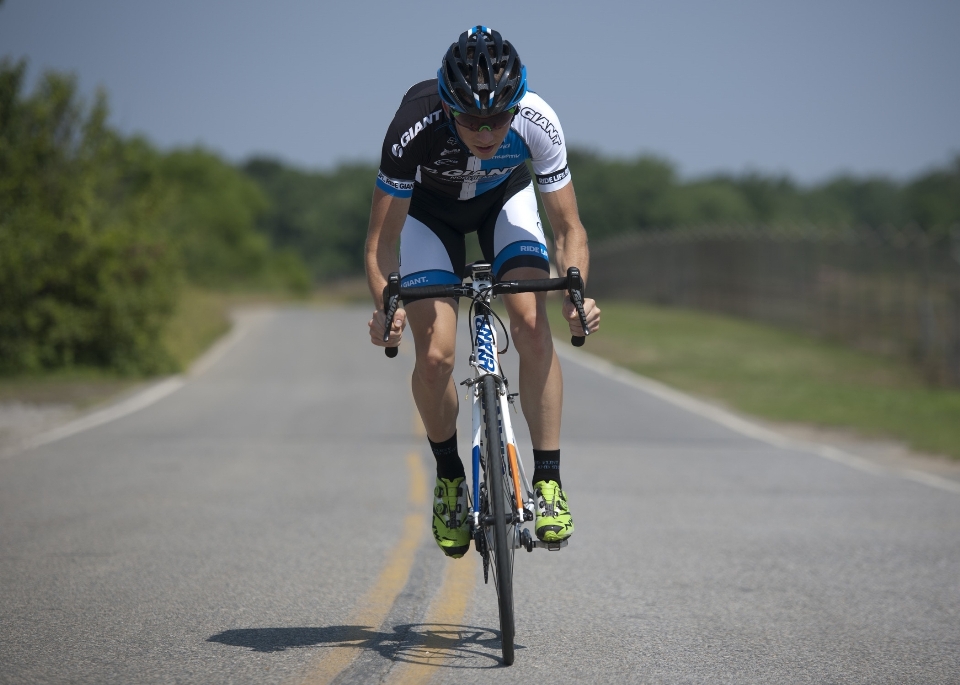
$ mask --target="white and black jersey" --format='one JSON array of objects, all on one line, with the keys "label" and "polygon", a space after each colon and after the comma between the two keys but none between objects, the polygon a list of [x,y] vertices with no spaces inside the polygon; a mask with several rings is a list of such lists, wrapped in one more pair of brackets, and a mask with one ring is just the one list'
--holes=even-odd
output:
[{"label": "white and black jersey", "polygon": [[377,185],[384,191],[396,197],[409,197],[419,188],[431,194],[456,200],[468,200],[481,196],[506,182],[518,192],[531,180],[524,162],[530,158],[541,192],[557,191],[569,182],[565,141],[556,115],[542,98],[530,91],[518,103],[519,110],[504,141],[492,159],[482,160],[472,155],[461,140],[451,119],[446,116],[441,106],[437,79],[417,83],[405,94],[384,139]]}]

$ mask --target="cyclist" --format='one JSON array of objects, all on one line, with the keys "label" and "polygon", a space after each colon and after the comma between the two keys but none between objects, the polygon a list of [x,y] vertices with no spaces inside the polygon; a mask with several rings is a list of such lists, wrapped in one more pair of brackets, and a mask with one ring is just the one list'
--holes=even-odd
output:
[{"label": "cyclist", "polygon": [[[379,305],[389,272],[400,271],[402,286],[461,283],[465,272],[465,233],[477,232],[484,259],[490,262],[498,279],[548,278],[549,260],[532,181],[524,160],[530,159],[554,235],[557,271],[576,265],[585,279],[588,274],[588,247],[567,165],[564,135],[553,109],[527,86],[526,70],[511,43],[486,26],[476,26],[463,33],[446,51],[436,78],[418,83],[406,92],[385,136],[366,243],[365,260],[369,288],[378,305],[368,326],[374,345],[397,346],[408,321],[414,338],[416,361],[412,379],[412,392],[437,463],[433,529],[437,543],[447,555],[458,559],[469,549],[468,495],[464,468],[457,449],[458,394],[453,377],[458,303],[452,299],[407,300],[390,323],[389,342],[382,341],[386,323]],[[535,467],[533,479],[537,499],[536,534],[542,540],[554,542],[568,538],[574,527],[559,473],[562,377],[547,319],[545,293],[504,295],[512,337],[520,359],[519,389],[522,409],[532,438]],[[568,297],[561,308],[573,335],[584,335],[574,307]],[[590,298],[583,303],[591,333],[599,327],[600,310]]]}]

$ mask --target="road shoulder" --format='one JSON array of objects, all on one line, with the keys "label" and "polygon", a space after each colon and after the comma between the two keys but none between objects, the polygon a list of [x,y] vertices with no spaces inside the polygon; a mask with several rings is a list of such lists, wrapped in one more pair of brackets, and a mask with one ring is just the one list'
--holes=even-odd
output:
[{"label": "road shoulder", "polygon": [[188,371],[184,373],[121,386],[124,390],[112,394],[106,399],[86,407],[63,401],[25,402],[19,400],[0,402],[0,458],[9,457],[24,451],[92,428],[140,410],[176,391],[190,379],[203,373],[213,366],[254,328],[262,324],[272,313],[272,307],[248,307],[231,311],[231,328],[204,353],[192,363]]}]

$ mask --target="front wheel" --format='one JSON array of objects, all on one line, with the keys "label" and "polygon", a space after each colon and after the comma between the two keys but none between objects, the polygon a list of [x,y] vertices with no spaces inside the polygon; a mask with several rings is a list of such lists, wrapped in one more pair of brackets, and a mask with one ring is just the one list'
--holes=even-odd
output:
[{"label": "front wheel", "polygon": [[500,427],[497,380],[492,376],[484,376],[482,383],[482,391],[484,414],[486,450],[485,476],[490,504],[488,511],[492,516],[493,522],[484,524],[489,549],[493,559],[494,579],[498,597],[503,659],[506,666],[514,663],[514,641],[515,633],[512,578],[515,547],[516,526],[513,522],[512,508],[506,493],[511,492],[505,485],[511,478],[504,458]]}]

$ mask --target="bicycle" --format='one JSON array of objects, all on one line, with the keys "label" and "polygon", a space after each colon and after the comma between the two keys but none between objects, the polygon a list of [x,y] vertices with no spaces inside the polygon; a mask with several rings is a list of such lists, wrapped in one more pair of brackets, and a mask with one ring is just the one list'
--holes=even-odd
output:
[{"label": "bicycle", "polygon": [[[567,539],[557,543],[541,542],[522,524],[534,520],[535,511],[534,494],[519,455],[507,405],[513,406],[517,393],[511,394],[498,357],[508,349],[499,350],[495,321],[500,325],[509,346],[509,336],[503,323],[491,307],[492,300],[499,294],[567,290],[576,309],[585,334],[589,335],[583,305],[583,280],[577,267],[569,267],[565,278],[494,282],[491,264],[479,262],[468,266],[472,281],[462,284],[401,287],[399,272],[390,274],[383,296],[386,327],[383,341],[388,342],[390,326],[401,300],[447,297],[471,299],[469,314],[471,341],[470,363],[475,375],[462,382],[472,393],[472,501],[468,516],[475,548],[482,558],[485,585],[492,574],[498,598],[502,653],[505,666],[513,664],[515,628],[512,580],[515,550],[522,547],[530,552],[538,548],[556,551],[567,545]],[[586,338],[574,335],[571,342],[575,346],[582,346]],[[386,347],[387,357],[397,356],[398,347]]]}]

